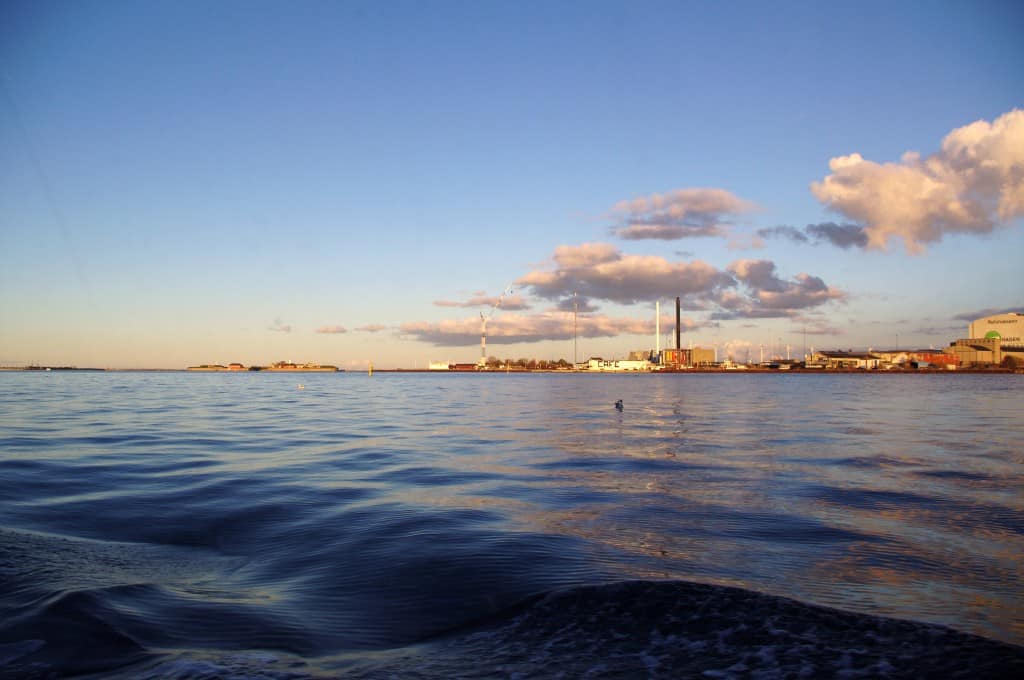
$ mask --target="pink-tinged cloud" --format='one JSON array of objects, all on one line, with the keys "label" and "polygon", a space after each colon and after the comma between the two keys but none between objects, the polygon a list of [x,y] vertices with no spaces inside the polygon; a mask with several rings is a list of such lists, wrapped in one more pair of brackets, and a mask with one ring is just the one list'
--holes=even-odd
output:
[{"label": "pink-tinged cloud", "polygon": [[467,308],[480,307],[487,308],[494,307],[500,301],[500,308],[507,311],[516,310],[525,310],[530,309],[530,305],[519,295],[508,295],[500,298],[497,296],[484,296],[476,296],[465,301],[449,301],[441,300],[433,302],[434,306],[456,308]]},{"label": "pink-tinged cloud", "polygon": [[315,329],[315,333],[322,334],[343,334],[348,332],[346,328],[340,326],[334,325],[336,326],[323,326]]},{"label": "pink-tinged cloud", "polygon": [[718,223],[701,226],[694,226],[658,223],[633,223],[626,226],[613,228],[613,235],[625,240],[680,240],[686,238],[709,236],[723,236],[724,232]]},{"label": "pink-tinged cloud", "polygon": [[388,327],[382,324],[366,324],[368,325],[361,326],[354,329],[355,331],[362,332],[376,333],[387,329]]},{"label": "pink-tinged cloud", "polygon": [[[489,344],[509,344],[572,339],[574,331],[573,315],[561,312],[549,312],[529,315],[504,314],[491,320],[487,327],[487,340]],[[480,343],[481,323],[478,317],[445,320],[438,322],[411,322],[401,325],[401,333],[416,340],[440,346],[459,346],[474,345]],[[575,329],[578,336],[586,338],[613,337],[625,334],[651,335],[655,329],[654,319],[615,318],[603,315],[577,316]],[[684,322],[686,330],[691,330],[700,324],[687,318]]]},{"label": "pink-tinged cloud", "polygon": [[628,240],[654,239],[661,240],[676,240],[695,237],[726,236],[732,218],[757,208],[754,204],[738,197],[726,190],[718,188],[687,188],[619,202],[611,209],[618,224],[612,228],[612,233],[620,238]]},{"label": "pink-tinged cloud", "polygon": [[516,282],[539,297],[557,301],[559,309],[570,310],[574,291],[590,310],[595,300],[628,304],[681,297],[684,309],[712,312],[712,319],[767,318],[791,316],[802,310],[845,299],[845,293],[825,284],[821,278],[803,272],[791,279],[783,279],[776,273],[775,264],[767,260],[738,260],[722,271],[702,261],[672,262],[658,256],[627,255],[606,244],[584,244],[580,246],[559,246],[553,256],[554,269],[530,271]]},{"label": "pink-tinged cloud", "polygon": [[1024,111],[1012,110],[991,123],[981,120],[953,130],[943,139],[940,151],[924,158],[915,152],[907,152],[899,162],[879,164],[865,159],[858,153],[833,158],[829,165],[832,174],[810,185],[815,197],[830,208],[863,225],[869,248],[886,249],[891,238],[901,239],[907,252],[922,253],[926,244],[939,242],[948,233],[987,234],[1024,215]]},{"label": "pink-tinged cloud", "polygon": [[701,261],[672,263],[662,257],[624,254],[609,244],[591,243],[578,246],[558,246],[554,254],[555,269],[529,272],[518,280],[516,284],[527,288],[539,297],[556,300],[571,296],[575,290],[582,297],[627,304],[664,298],[678,295],[705,294],[734,284],[732,277]]}]

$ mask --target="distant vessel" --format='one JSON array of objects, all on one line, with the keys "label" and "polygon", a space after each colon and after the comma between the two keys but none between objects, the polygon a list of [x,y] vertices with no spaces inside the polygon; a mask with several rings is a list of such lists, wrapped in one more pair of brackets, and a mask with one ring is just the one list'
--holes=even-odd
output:
[{"label": "distant vessel", "polygon": [[298,364],[281,361],[270,366],[263,368],[262,371],[279,372],[338,372],[339,368],[332,365],[322,365],[314,363]]}]

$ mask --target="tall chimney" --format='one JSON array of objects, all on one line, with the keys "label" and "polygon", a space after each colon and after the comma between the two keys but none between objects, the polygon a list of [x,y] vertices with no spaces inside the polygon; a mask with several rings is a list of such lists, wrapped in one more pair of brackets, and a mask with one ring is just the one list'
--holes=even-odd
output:
[{"label": "tall chimney", "polygon": [[660,354],[660,300],[656,302],[656,348],[655,350],[657,354]]},{"label": "tall chimney", "polygon": [[681,349],[681,332],[680,309],[680,297],[676,297],[676,349],[679,350]]}]

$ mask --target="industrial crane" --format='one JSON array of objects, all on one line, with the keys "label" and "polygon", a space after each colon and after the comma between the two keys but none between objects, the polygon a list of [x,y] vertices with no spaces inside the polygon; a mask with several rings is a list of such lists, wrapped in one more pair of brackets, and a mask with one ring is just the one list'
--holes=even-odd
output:
[{"label": "industrial crane", "polygon": [[513,291],[511,287],[507,287],[502,293],[486,315],[484,312],[480,312],[481,322],[481,356],[478,364],[478,368],[482,369],[486,367],[487,356],[486,355],[486,331],[487,323],[501,304],[505,297],[512,295]]}]

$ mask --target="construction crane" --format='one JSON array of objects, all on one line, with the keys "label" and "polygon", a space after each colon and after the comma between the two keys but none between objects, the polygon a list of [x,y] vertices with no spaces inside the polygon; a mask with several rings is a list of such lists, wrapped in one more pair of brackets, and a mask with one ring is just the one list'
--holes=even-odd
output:
[{"label": "construction crane", "polygon": [[502,293],[486,315],[484,312],[480,312],[481,322],[481,356],[477,368],[482,369],[486,367],[487,358],[486,351],[486,330],[487,324],[506,296],[511,296],[513,292],[512,288],[508,287]]}]

